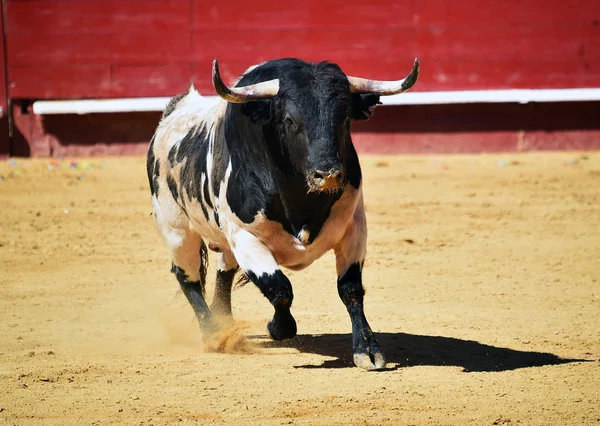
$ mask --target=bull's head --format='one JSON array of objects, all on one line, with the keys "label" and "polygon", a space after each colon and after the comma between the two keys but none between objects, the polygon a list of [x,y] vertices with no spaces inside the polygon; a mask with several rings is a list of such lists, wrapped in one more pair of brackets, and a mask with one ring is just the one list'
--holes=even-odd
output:
[{"label": "bull's head", "polygon": [[416,58],[410,74],[406,78],[396,81],[382,81],[346,76],[336,64],[325,62],[313,64],[296,59],[285,59],[267,62],[251,68],[245,73],[235,87],[228,87],[221,79],[216,58],[213,63],[213,84],[219,96],[230,103],[245,104],[241,110],[255,123],[263,126],[263,132],[278,141],[278,148],[293,167],[305,177],[309,191],[335,191],[345,186],[344,161],[350,141],[350,120],[365,120],[371,115],[370,109],[379,103],[379,97],[401,93],[411,88],[417,80],[419,72],[419,63]]}]

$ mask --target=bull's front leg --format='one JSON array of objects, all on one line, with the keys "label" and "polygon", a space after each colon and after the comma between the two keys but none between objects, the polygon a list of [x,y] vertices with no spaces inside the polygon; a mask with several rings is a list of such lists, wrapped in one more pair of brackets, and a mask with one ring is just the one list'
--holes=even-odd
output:
[{"label": "bull's front leg", "polygon": [[267,326],[268,332],[273,340],[282,340],[294,337],[297,332],[296,322],[290,311],[293,299],[292,285],[287,277],[283,274],[269,249],[257,238],[250,233],[240,228],[236,228],[230,235],[229,240],[232,251],[241,269],[246,275],[260,290],[273,306],[275,310],[274,316]]},{"label": "bull's front leg", "polygon": [[353,359],[356,366],[369,370],[383,369],[386,363],[378,342],[365,316],[363,304],[365,292],[362,283],[362,269],[366,253],[366,244],[367,234],[366,221],[363,204],[361,199],[357,207],[353,220],[341,242],[335,248],[338,279],[337,283],[338,293],[349,313],[352,325],[353,353]]}]

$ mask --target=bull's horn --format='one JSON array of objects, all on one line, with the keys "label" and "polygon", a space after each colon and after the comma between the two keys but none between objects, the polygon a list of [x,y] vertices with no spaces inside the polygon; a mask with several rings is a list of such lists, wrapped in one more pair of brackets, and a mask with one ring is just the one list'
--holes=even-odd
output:
[{"label": "bull's horn", "polygon": [[348,76],[351,93],[364,94],[371,93],[383,96],[399,94],[408,90],[416,83],[419,73],[419,61],[416,57],[412,70],[406,78],[396,81],[383,81],[373,80],[356,77]]},{"label": "bull's horn", "polygon": [[279,88],[279,80],[277,79],[267,81],[251,85],[240,87],[229,87],[223,82],[219,72],[218,61],[214,58],[212,70],[212,79],[213,85],[218,95],[225,100],[232,103],[243,103],[258,100],[271,98],[277,95]]}]

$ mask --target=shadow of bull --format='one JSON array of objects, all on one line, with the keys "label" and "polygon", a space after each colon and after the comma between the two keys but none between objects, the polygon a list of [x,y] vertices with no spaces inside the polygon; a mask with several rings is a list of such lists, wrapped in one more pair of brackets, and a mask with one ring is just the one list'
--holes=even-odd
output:
[{"label": "shadow of bull", "polygon": [[[562,358],[550,353],[522,351],[483,344],[475,341],[436,336],[417,335],[401,333],[375,333],[388,362],[395,365],[387,370],[416,366],[459,366],[466,372],[497,372],[532,367],[589,361],[590,360]],[[249,336],[250,339],[258,340],[258,346],[264,348],[293,348],[305,353],[312,353],[331,358],[318,365],[300,365],[295,368],[347,368],[354,367],[351,350],[352,340],[351,334],[324,334],[322,335],[300,335],[288,341],[276,341],[262,340],[266,336]]]}]

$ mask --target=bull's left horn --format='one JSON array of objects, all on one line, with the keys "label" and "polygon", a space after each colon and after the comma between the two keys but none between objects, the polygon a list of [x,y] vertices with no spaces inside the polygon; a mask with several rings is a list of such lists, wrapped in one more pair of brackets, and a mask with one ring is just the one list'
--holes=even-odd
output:
[{"label": "bull's left horn", "polygon": [[258,100],[266,99],[274,97],[279,92],[279,80],[277,79],[267,81],[251,85],[239,87],[229,87],[223,82],[219,72],[219,68],[217,59],[214,59],[212,69],[212,79],[213,85],[218,95],[225,100],[232,103],[243,103]]},{"label": "bull's left horn", "polygon": [[350,93],[364,94],[371,93],[385,96],[398,94],[409,90],[417,81],[419,73],[419,61],[416,57],[412,70],[406,78],[396,81],[386,81],[372,80],[363,78],[348,76],[348,78],[350,85]]}]

